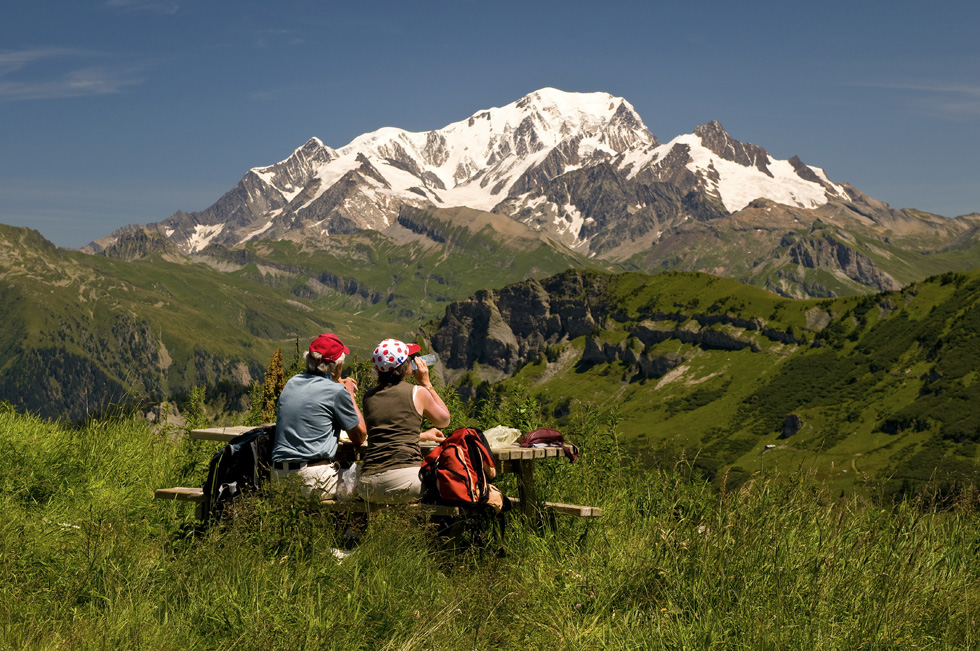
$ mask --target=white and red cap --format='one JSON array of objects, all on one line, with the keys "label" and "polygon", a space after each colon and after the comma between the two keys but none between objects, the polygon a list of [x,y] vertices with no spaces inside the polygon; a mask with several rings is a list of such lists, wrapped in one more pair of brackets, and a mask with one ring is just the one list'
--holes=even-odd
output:
[{"label": "white and red cap", "polygon": [[420,352],[420,347],[415,343],[408,344],[395,339],[385,339],[375,348],[372,358],[375,367],[380,371],[389,371],[394,369],[401,365],[411,355]]}]

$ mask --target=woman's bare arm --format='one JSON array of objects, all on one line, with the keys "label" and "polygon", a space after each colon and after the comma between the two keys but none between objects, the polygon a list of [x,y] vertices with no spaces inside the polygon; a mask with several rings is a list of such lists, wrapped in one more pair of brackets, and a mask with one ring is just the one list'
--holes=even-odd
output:
[{"label": "woman's bare arm", "polygon": [[436,427],[447,427],[451,421],[451,415],[445,404],[432,385],[427,366],[421,358],[415,358],[416,367],[413,373],[415,380],[423,390],[415,392],[415,402],[417,410]]}]

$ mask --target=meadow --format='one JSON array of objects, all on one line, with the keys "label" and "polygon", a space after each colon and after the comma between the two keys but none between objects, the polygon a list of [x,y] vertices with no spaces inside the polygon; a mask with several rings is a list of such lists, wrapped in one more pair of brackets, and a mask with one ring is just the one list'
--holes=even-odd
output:
[{"label": "meadow", "polygon": [[[0,505],[0,649],[529,649],[971,649],[980,645],[980,518],[975,490],[965,487],[956,502],[938,510],[924,498],[892,504],[834,494],[809,473],[751,478],[732,492],[700,480],[688,461],[644,467],[621,442],[616,413],[585,408],[570,415],[582,455],[578,462],[540,465],[544,497],[603,507],[605,515],[593,522],[572,518],[542,523],[510,518],[504,539],[490,537],[484,545],[450,545],[421,523],[399,513],[378,515],[345,559],[333,555],[347,524],[291,493],[270,488],[244,504],[229,523],[202,530],[187,503],[153,502],[154,487],[201,484],[213,444],[190,440],[174,428],[150,429],[144,420],[124,414],[74,425],[44,420],[0,407]],[[538,417],[526,396],[511,394],[467,418],[486,427],[490,418],[522,428]]]}]

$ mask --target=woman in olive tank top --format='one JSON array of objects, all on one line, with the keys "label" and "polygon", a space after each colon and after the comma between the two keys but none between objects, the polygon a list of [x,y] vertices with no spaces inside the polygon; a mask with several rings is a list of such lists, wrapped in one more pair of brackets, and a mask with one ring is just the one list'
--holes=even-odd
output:
[{"label": "woman in olive tank top", "polygon": [[[417,344],[407,344],[394,339],[386,339],[379,344],[372,357],[378,376],[378,386],[363,397],[363,411],[367,432],[367,446],[357,492],[366,501],[380,503],[404,503],[418,500],[421,495],[421,484],[418,474],[422,459],[419,440],[441,441],[445,436],[436,428],[420,433],[423,416],[438,428],[449,425],[451,417],[447,407],[432,385],[425,361],[417,357],[420,349]],[[405,382],[409,376],[413,376],[417,384]]]}]

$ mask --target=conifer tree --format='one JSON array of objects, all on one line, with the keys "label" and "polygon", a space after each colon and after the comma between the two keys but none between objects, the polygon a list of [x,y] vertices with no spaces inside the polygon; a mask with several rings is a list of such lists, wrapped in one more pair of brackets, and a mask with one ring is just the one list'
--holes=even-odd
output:
[{"label": "conifer tree", "polygon": [[305,371],[305,359],[300,349],[299,338],[297,334],[294,341],[295,347],[294,355],[290,365],[285,374],[285,379],[287,380],[293,376]]},{"label": "conifer tree", "polygon": [[263,390],[262,407],[262,414],[263,422],[271,422],[275,420],[277,415],[277,402],[285,384],[285,377],[282,362],[282,351],[278,346],[271,358],[265,374]]}]

